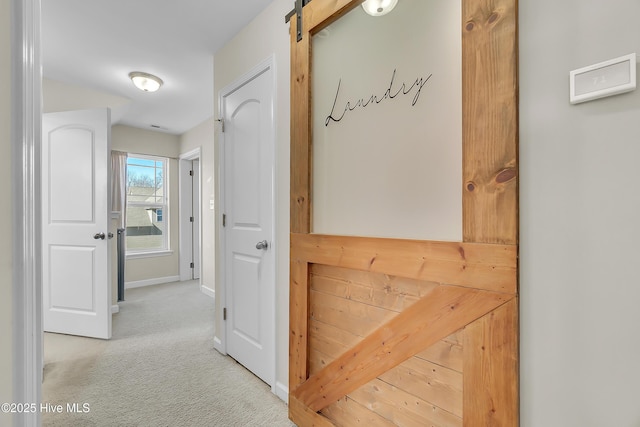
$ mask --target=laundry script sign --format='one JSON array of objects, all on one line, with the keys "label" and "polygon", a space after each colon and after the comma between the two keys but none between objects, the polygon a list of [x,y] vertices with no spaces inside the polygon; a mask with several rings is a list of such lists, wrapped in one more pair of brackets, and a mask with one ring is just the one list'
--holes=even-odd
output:
[{"label": "laundry script sign", "polygon": [[462,240],[462,86],[461,2],[446,0],[401,0],[390,14],[380,17],[368,16],[359,5],[313,35],[311,42],[312,174],[313,233],[382,237],[458,241]]},{"label": "laundry script sign", "polygon": [[394,69],[388,86],[384,92],[379,92],[366,97],[362,97],[356,100],[346,100],[341,97],[341,91],[342,77],[338,82],[333,105],[330,113],[325,120],[325,126],[327,126],[332,122],[339,122],[343,120],[348,113],[357,109],[362,109],[382,103],[384,101],[390,101],[400,97],[406,97],[409,95],[413,95],[411,99],[411,106],[415,106],[419,99],[423,88],[431,78],[432,73],[425,77],[418,77],[412,84],[396,82],[396,77],[397,69]]}]

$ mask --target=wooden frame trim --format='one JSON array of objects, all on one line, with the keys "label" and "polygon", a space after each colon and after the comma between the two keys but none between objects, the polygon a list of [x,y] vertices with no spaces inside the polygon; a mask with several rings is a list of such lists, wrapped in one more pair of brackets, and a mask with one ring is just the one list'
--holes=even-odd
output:
[{"label": "wooden frame trim", "polygon": [[300,426],[317,427],[333,427],[334,425],[330,420],[308,408],[306,405],[290,394],[289,399],[289,408],[290,418],[296,421]]},{"label": "wooden frame trim", "polygon": [[518,210],[517,185],[518,139],[517,0],[462,0],[462,49],[463,65],[462,82],[463,176],[463,238],[464,242],[518,244]]},{"label": "wooden frame trim", "polygon": [[291,254],[296,260],[381,273],[428,281],[505,293],[515,295],[517,287],[516,247],[512,245],[497,245],[454,242],[420,241],[412,240],[291,233]]},{"label": "wooden frame trim", "polygon": [[[310,50],[310,38],[308,33],[304,33],[301,41],[297,43],[296,34],[296,19],[291,19],[291,25],[290,32],[292,49],[291,54],[291,119],[290,134],[291,140],[290,163],[291,184],[290,201],[290,232],[295,233],[309,233],[311,229],[311,208],[310,204],[311,182],[311,134],[310,75],[309,77],[311,63]],[[313,4],[308,4],[304,10],[311,8]]]},{"label": "wooden frame trim", "polygon": [[[311,234],[312,215],[311,184],[312,169],[311,72],[311,35],[360,4],[363,0],[315,0],[304,7],[302,41],[296,39],[296,19],[291,19],[291,250],[289,402],[291,420],[302,426],[330,426],[332,422],[317,411],[370,379],[366,367],[379,354],[389,366],[410,355],[454,327],[464,328],[463,405],[463,425],[467,427],[482,425],[517,426],[519,422],[518,358],[518,139],[517,0],[462,0],[461,30],[462,34],[463,150],[463,242],[441,242],[316,235]],[[442,283],[437,289],[399,314],[309,379],[309,266],[314,263],[348,268]],[[437,303],[415,315],[421,307],[430,306],[429,299],[446,294],[439,302],[448,303],[463,295],[473,300],[478,296],[487,299],[485,308],[449,322],[438,318],[439,332],[408,348],[403,346],[406,338],[421,335],[421,325],[438,316]],[[473,308],[473,304],[461,302],[458,312]],[[392,347],[393,351],[386,356],[382,350]],[[385,367],[372,368],[377,372]]]},{"label": "wooden frame trim", "polygon": [[463,415],[464,426],[517,426],[519,419],[518,345],[519,341],[514,331],[518,331],[518,298],[516,297],[497,309],[487,314],[481,319],[469,325],[465,329],[463,380],[463,405],[465,409]]},{"label": "wooden frame trim", "polygon": [[308,289],[309,277],[308,263],[300,261],[296,261],[292,260],[290,270],[290,319],[289,354],[289,396],[291,397],[295,389],[307,379],[308,375],[308,351],[309,293]]}]

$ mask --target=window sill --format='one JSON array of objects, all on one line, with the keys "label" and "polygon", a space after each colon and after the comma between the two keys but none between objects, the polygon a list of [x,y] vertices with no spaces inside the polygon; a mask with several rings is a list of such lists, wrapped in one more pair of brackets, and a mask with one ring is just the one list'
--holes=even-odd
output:
[{"label": "window sill", "polygon": [[134,259],[149,258],[169,256],[173,255],[174,251],[170,250],[166,250],[164,251],[142,252],[130,252],[126,254],[126,259]]}]

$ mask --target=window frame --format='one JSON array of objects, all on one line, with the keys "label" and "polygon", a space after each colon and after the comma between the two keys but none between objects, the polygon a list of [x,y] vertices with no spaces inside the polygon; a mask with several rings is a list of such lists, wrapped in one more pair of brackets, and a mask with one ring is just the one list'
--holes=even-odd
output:
[{"label": "window frame", "polygon": [[[132,201],[127,197],[125,209],[129,209],[130,206],[141,207],[154,210],[153,216],[157,218],[156,215],[157,210],[162,210],[161,218],[164,225],[161,248],[152,248],[130,249],[126,243],[126,233],[125,236],[125,255],[127,259],[153,257],[157,256],[170,255],[173,251],[171,250],[170,231],[170,180],[169,176],[170,164],[170,158],[161,156],[132,153],[128,153],[127,170],[127,196],[129,195],[129,188],[128,184],[129,172],[129,159],[137,159],[148,160],[162,163],[162,171],[163,203],[157,203]],[[130,220],[128,214],[126,221]],[[127,223],[124,228],[129,228]]]}]

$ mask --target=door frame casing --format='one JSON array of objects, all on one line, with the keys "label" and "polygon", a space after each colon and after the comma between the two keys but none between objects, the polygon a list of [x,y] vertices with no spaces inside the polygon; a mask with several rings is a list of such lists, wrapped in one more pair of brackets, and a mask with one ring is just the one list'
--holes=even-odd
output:
[{"label": "door frame casing", "polygon": [[[201,147],[198,147],[188,152],[179,155],[179,232],[180,236],[179,241],[180,258],[179,265],[179,275],[181,281],[191,280],[192,278],[190,263],[193,259],[188,259],[181,254],[192,253],[192,248],[195,243],[199,246],[199,252],[200,262],[198,263],[200,270],[202,265],[201,261],[202,245],[202,233],[200,232],[198,236],[198,243],[193,241],[192,233],[187,225],[188,221],[184,220],[191,215],[187,211],[187,204],[193,201],[192,196],[188,198],[186,190],[192,189],[192,185],[187,182],[186,175],[191,167],[186,165],[194,160],[201,160]],[[197,208],[200,213],[200,218],[202,211],[202,187],[201,172],[198,176],[192,178],[198,180],[199,195]],[[201,281],[202,275],[201,270],[199,274]],[[202,282],[199,288],[203,289]]]},{"label": "door frame casing", "polygon": [[[273,251],[273,267],[270,280],[271,286],[269,291],[273,297],[272,302],[273,323],[272,336],[267,338],[273,343],[272,355],[273,365],[270,369],[274,383],[270,385],[272,393],[277,394],[276,381],[277,356],[276,339],[277,335],[276,326],[276,266],[278,262],[278,244],[275,237],[277,233],[275,172],[276,168],[276,123],[277,113],[275,109],[277,89],[277,74],[275,57],[273,54],[220,90],[218,94],[218,111],[220,115],[220,122],[224,116],[224,98],[239,88],[268,70],[272,70],[272,79],[271,120],[273,133],[272,138],[273,144],[271,148],[272,154],[271,175],[272,193],[270,250]],[[216,297],[220,303],[216,315],[216,322],[223,326],[217,330],[214,340],[214,348],[223,354],[227,355],[226,323],[223,318],[222,307],[226,307],[228,293],[226,277],[226,237],[222,221],[222,217],[225,212],[225,138],[222,130],[223,122],[217,133],[219,144],[218,156],[216,160],[218,171],[217,181],[218,201],[218,213],[216,217],[216,226],[218,237],[218,246],[215,251],[219,254],[216,272],[217,281],[216,290]]]},{"label": "door frame casing", "polygon": [[[12,60],[11,123],[12,173],[12,220],[13,224],[12,249],[13,263],[12,286],[13,326],[12,335],[13,401],[39,404],[41,400],[43,357],[42,329],[41,234],[40,212],[41,208],[40,157],[42,100],[41,49],[40,31],[41,27],[41,13],[40,0],[12,0],[10,5],[12,16],[12,33],[11,52]],[[13,422],[16,426],[40,426],[40,413],[36,411],[32,413],[15,414]]]}]

